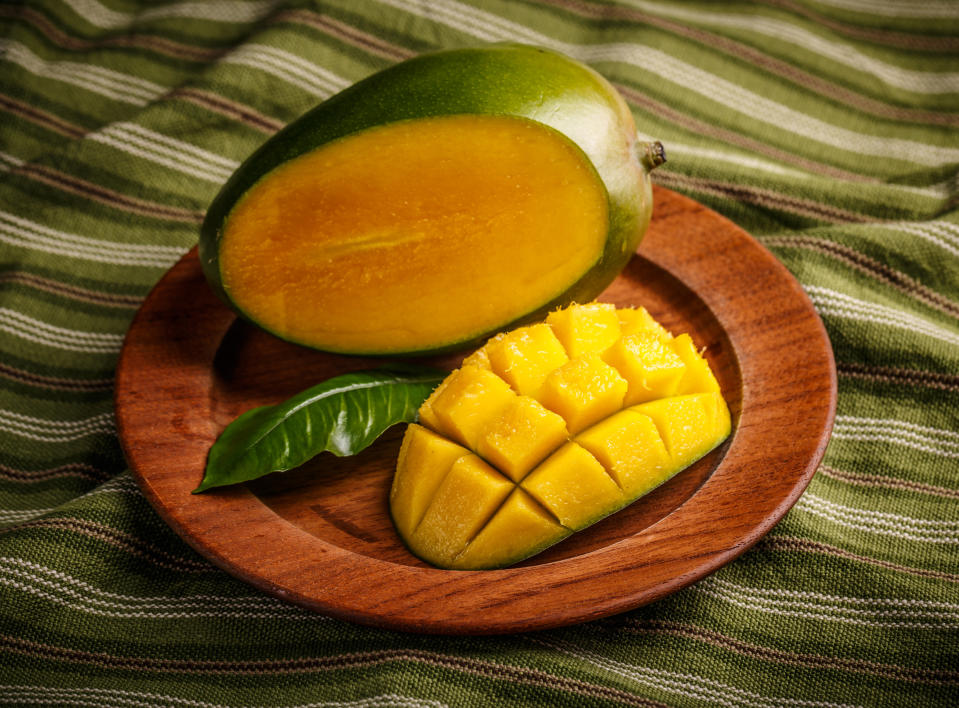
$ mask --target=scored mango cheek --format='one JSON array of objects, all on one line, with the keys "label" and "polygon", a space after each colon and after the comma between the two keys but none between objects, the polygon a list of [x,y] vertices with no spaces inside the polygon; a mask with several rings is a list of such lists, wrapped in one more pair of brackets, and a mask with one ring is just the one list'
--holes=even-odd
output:
[{"label": "scored mango cheek", "polygon": [[415,555],[439,567],[463,569],[498,568],[521,561],[638,499],[719,445],[731,432],[730,414],[715,377],[687,334],[673,337],[642,309],[617,309],[611,305],[592,303],[550,313],[546,321],[494,337],[441,383],[419,410],[419,424],[410,424],[402,445],[390,497],[391,513],[400,536]]}]

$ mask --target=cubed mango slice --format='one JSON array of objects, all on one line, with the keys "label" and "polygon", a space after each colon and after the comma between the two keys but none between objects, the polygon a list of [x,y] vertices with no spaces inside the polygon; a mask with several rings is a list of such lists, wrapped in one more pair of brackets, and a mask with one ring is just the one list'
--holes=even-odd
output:
[{"label": "cubed mango slice", "polygon": [[410,424],[400,452],[389,503],[397,530],[412,553],[437,566],[456,569],[495,568],[516,563],[633,502],[712,450],[731,434],[731,417],[715,376],[687,333],[674,338],[641,308],[620,310],[593,302],[554,312],[542,323],[497,335],[448,376],[420,408],[418,424]]}]

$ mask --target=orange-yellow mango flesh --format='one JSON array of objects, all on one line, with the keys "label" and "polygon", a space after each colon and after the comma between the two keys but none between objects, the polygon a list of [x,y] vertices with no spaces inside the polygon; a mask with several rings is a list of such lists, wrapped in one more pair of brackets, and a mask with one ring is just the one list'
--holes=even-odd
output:
[{"label": "orange-yellow mango flesh", "polygon": [[[720,444],[731,432],[730,414],[714,375],[688,335],[673,337],[643,311],[574,305],[549,317],[545,325],[532,325],[492,339],[440,385],[420,409],[420,424],[409,426],[399,459],[390,502],[398,531],[415,554],[441,567],[464,569],[492,568],[512,564],[620,509],[661,484]],[[554,369],[522,360],[521,353],[552,352],[545,326],[564,344],[565,358],[549,354]],[[463,467],[470,459],[469,470],[482,469],[465,484]],[[631,403],[627,391],[643,391],[639,404]],[[440,482],[438,467],[444,464],[450,469]],[[535,389],[535,395],[520,394],[516,387]],[[606,333],[612,327],[619,335],[611,341]],[[581,341],[566,343],[576,333]]]},{"label": "orange-yellow mango flesh", "polygon": [[457,115],[391,123],[336,140],[291,161],[269,173],[244,196],[227,219],[219,250],[223,284],[234,303],[254,321],[286,338],[323,349],[356,352],[416,351],[454,344],[511,321],[560,295],[598,260],[604,248],[609,225],[608,200],[603,184],[582,152],[566,138],[539,123],[510,116]]}]

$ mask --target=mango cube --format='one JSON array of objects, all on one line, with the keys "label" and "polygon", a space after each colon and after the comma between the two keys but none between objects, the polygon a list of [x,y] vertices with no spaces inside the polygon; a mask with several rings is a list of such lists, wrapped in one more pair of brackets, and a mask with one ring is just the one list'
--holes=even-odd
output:
[{"label": "mango cube", "polygon": [[491,370],[505,380],[518,394],[536,396],[548,374],[568,361],[568,357],[563,346],[553,332],[552,328],[545,324],[522,327],[492,340],[479,351],[486,351]]},{"label": "mango cube", "polygon": [[663,339],[671,339],[672,335],[658,322],[653,318],[644,307],[637,308],[624,308],[616,310],[622,336],[625,336],[642,332],[651,332]]},{"label": "mango cube", "polygon": [[602,421],[576,437],[576,442],[593,455],[609,473],[628,498],[637,498],[658,486],[670,477],[674,469],[670,456],[655,424],[652,419],[631,409],[626,409]]},{"label": "mango cube", "polygon": [[473,569],[501,567],[516,563],[633,502],[715,448],[731,433],[731,419],[718,382],[687,333],[674,338],[641,308],[617,310],[611,305],[590,303],[551,313],[545,322],[495,336],[443,381],[419,409],[419,424],[409,425],[400,451],[390,496],[391,513],[398,532],[413,554],[442,568]]},{"label": "mango cube", "polygon": [[603,354],[604,360],[618,370],[627,381],[629,386],[623,404],[628,406],[674,394],[684,374],[686,366],[684,362],[669,345],[654,332],[647,330],[634,334],[623,336]]},{"label": "mango cube", "polygon": [[455,568],[472,568],[482,565],[497,567],[515,562],[515,557],[531,555],[530,549],[541,550],[554,544],[573,533],[562,525],[537,502],[521,489],[516,487],[499,510],[451,564]]},{"label": "mango cube", "polygon": [[420,522],[407,537],[412,550],[448,566],[471,539],[475,537],[512,490],[514,485],[474,454],[459,458],[455,461],[437,489]]},{"label": "mango cube", "polygon": [[584,448],[574,442],[569,442],[554,453],[521,482],[521,487],[558,518],[563,525],[572,530],[578,530],[624,505],[623,492],[599,461]]},{"label": "mango cube", "polygon": [[477,444],[476,452],[518,483],[532,468],[566,440],[568,436],[566,425],[562,417],[548,410],[532,398],[519,395],[500,417],[493,420]]},{"label": "mango cube", "polygon": [[628,385],[627,381],[612,367],[602,361],[597,354],[591,353],[570,361],[554,371],[546,378],[540,394],[540,401],[548,408],[561,415],[565,420],[570,433],[575,433],[622,408]]},{"label": "mango cube", "polygon": [[546,322],[553,330],[565,348],[570,358],[577,358],[590,353],[602,353],[621,336],[619,321],[615,306],[611,304],[594,302],[552,312],[547,317]]},{"label": "mango cube", "polygon": [[504,381],[490,371],[472,366],[466,366],[452,373],[443,384],[443,389],[435,399],[430,402],[431,414],[440,432],[473,449],[484,432],[490,420],[496,417],[514,401],[516,395]]},{"label": "mango cube", "polygon": [[720,392],[720,387],[708,364],[697,349],[691,337],[687,334],[681,334],[670,343],[673,350],[684,363],[686,367],[683,377],[677,386],[676,395],[707,391]]},{"label": "mango cube", "polygon": [[728,409],[718,392],[698,393],[662,399],[628,409],[647,416],[656,424],[668,452],[674,463],[685,466],[702,456],[714,446],[710,442],[716,438],[723,439],[729,434],[731,426]]},{"label": "mango cube", "polygon": [[404,437],[399,454],[397,475],[391,488],[390,501],[394,524],[408,533],[418,525],[438,487],[455,461],[470,453],[467,449],[420,425],[412,424]]}]

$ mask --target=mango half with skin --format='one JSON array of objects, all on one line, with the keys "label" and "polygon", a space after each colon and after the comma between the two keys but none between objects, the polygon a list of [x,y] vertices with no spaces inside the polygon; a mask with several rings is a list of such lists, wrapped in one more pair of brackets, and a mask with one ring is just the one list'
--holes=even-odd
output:
[{"label": "mango half with skin", "polygon": [[502,44],[423,55],[388,68],[335,95],[277,133],[239,167],[209,207],[198,244],[205,277],[220,297],[246,318],[282,338],[329,352],[382,355],[435,352],[466,346],[519,321],[530,321],[572,301],[590,301],[612,281],[633,254],[648,224],[652,207],[649,171],[663,160],[662,145],[639,143],[632,115],[617,91],[595,71],[560,54],[529,46]]},{"label": "mango half with skin", "polygon": [[508,566],[533,555],[635,501],[708,453],[727,438],[731,429],[730,414],[716,378],[687,333],[674,337],[641,308],[616,309],[612,304],[589,303],[551,312],[544,323],[525,326],[495,337],[471,355],[435,389],[419,410],[419,422],[407,427],[390,493],[391,517],[400,536],[412,553],[437,567],[455,569],[484,569]]}]

